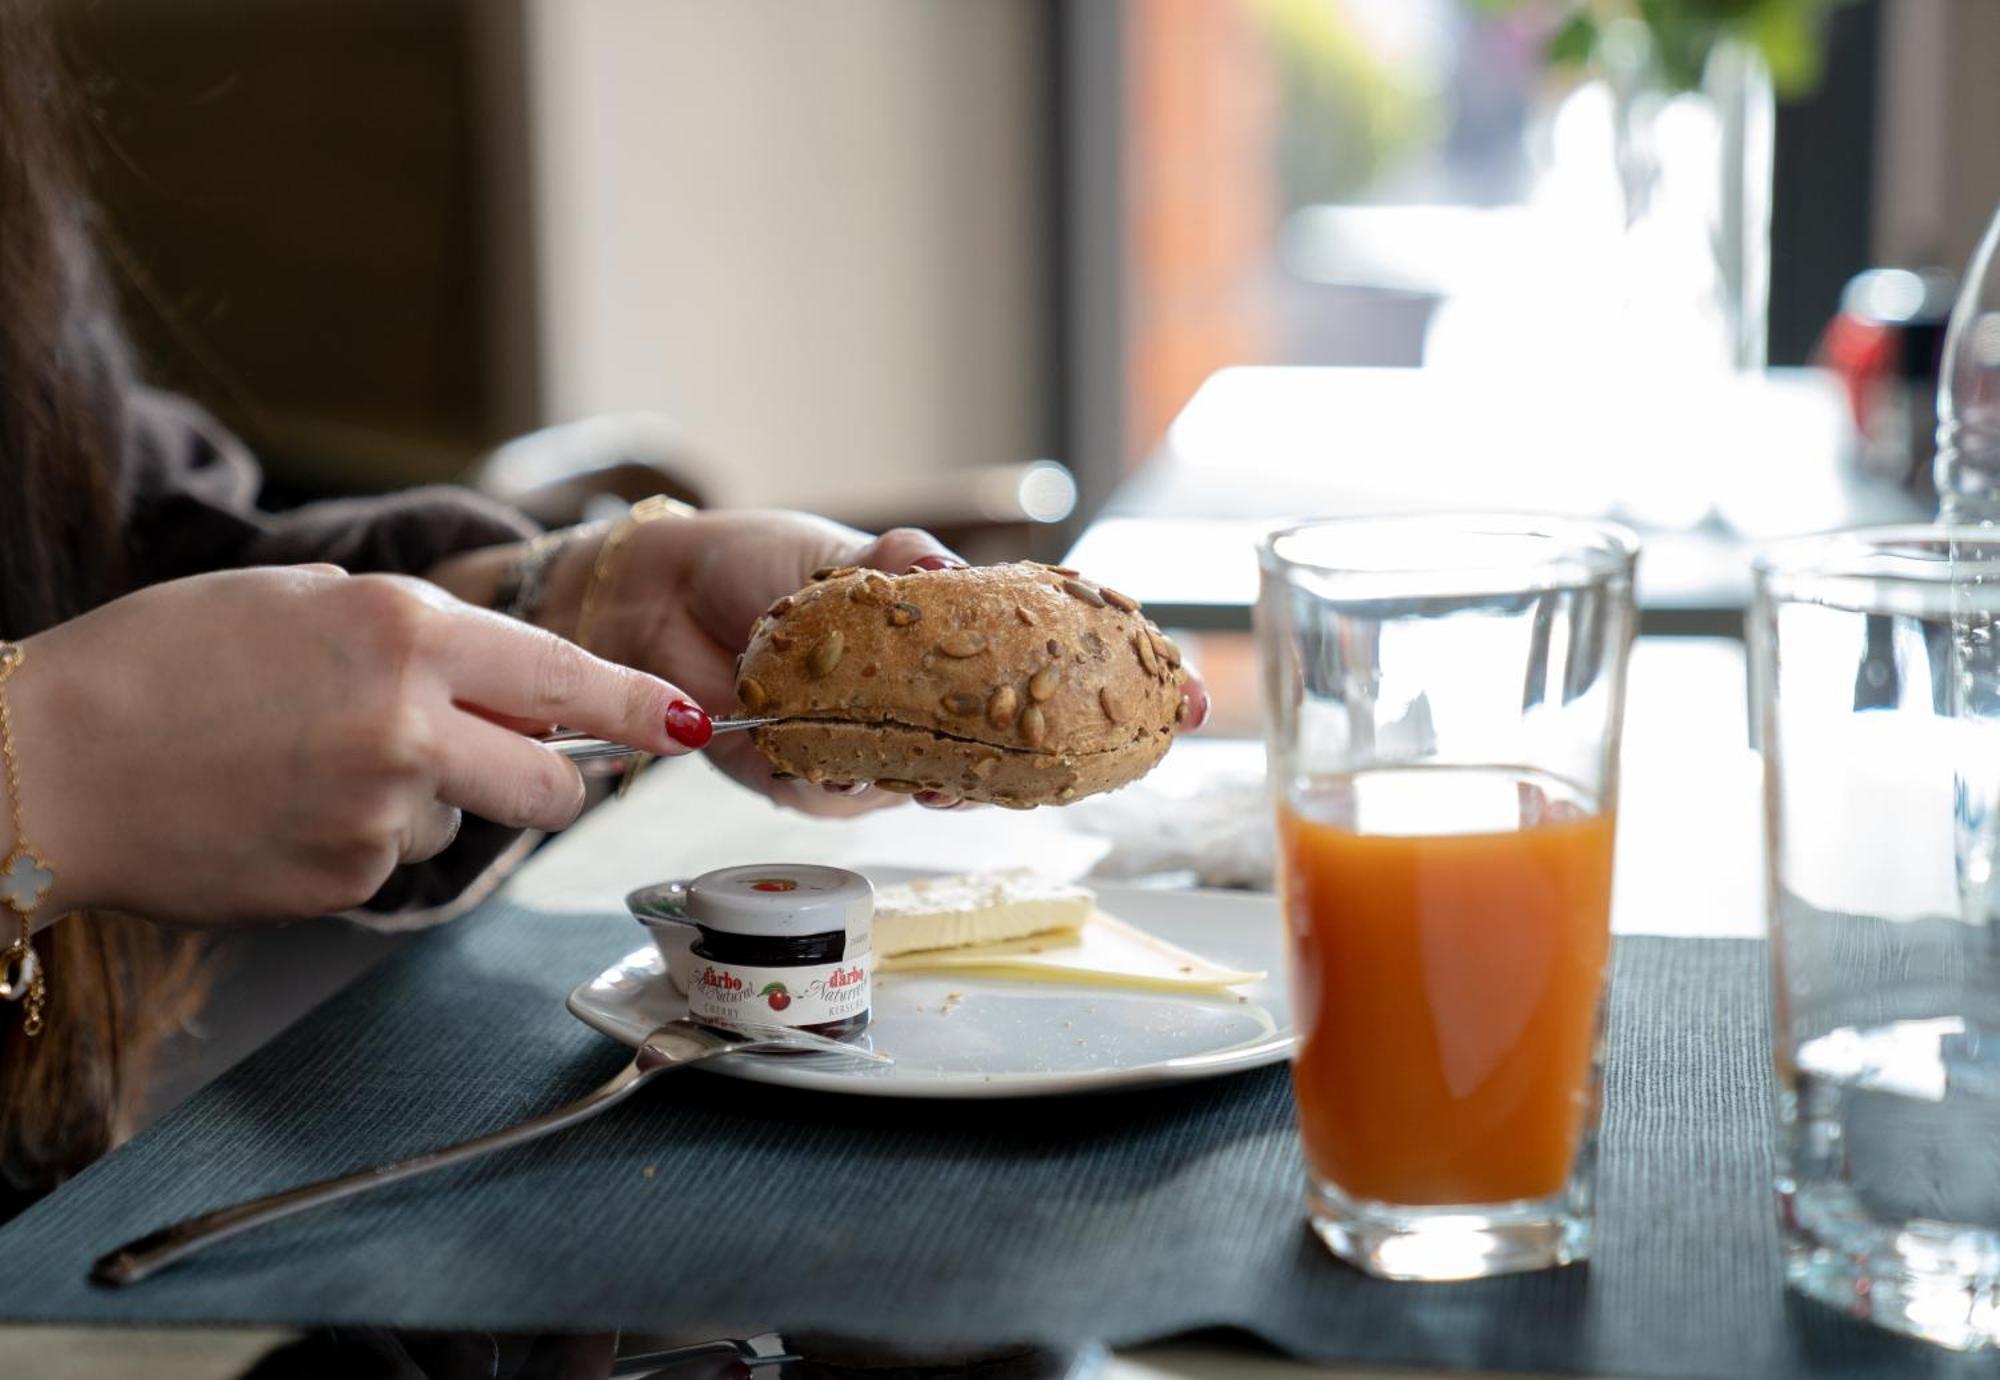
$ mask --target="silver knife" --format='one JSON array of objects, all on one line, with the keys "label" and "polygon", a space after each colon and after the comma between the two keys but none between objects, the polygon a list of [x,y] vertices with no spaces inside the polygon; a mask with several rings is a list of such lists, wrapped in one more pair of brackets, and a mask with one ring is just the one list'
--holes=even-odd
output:
[{"label": "silver knife", "polygon": [[[559,731],[538,737],[534,740],[551,748],[578,765],[621,761],[649,755],[643,750],[571,730]],[[746,730],[764,726],[778,721],[774,716],[712,719],[712,730],[717,734]]]}]

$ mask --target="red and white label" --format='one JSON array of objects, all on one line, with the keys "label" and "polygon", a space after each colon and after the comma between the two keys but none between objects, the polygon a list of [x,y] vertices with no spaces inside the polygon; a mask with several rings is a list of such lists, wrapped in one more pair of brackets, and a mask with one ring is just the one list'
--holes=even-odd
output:
[{"label": "red and white label", "polygon": [[688,974],[689,1015],[701,1021],[774,1024],[789,1027],[815,1025],[848,1019],[868,1010],[870,999],[870,953],[863,952],[840,962],[820,965],[765,967],[725,963],[694,956]]}]

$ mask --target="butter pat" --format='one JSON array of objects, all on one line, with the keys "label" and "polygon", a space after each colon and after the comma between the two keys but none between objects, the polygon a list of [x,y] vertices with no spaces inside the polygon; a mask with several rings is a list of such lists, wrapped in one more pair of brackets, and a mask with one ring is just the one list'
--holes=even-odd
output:
[{"label": "butter pat", "polygon": [[878,959],[935,951],[951,951],[1078,931],[1092,915],[1095,897],[1089,890],[1075,885],[1048,881],[1024,869],[927,879],[881,887],[876,891],[872,943]]},{"label": "butter pat", "polygon": [[1081,929],[965,949],[928,951],[878,958],[877,973],[941,972],[1033,982],[1054,982],[1157,990],[1210,991],[1261,980],[1265,973],[1226,968],[1103,912],[1093,912]]}]

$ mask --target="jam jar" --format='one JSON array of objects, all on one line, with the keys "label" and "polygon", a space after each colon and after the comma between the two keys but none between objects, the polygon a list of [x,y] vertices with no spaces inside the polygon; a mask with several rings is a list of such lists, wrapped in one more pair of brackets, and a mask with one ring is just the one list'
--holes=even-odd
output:
[{"label": "jam jar", "polygon": [[866,877],[843,869],[817,865],[763,864],[717,869],[685,882],[646,888],[627,899],[635,914],[652,926],[662,921],[694,928],[694,939],[675,975],[687,992],[691,1018],[724,1027],[743,1024],[783,1025],[838,1039],[857,1035],[869,1025],[873,890]]}]

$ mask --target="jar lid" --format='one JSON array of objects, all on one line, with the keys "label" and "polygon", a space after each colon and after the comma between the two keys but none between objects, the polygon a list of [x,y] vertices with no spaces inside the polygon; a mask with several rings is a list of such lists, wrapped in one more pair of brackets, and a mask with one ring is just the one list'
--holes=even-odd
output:
[{"label": "jar lid", "polygon": [[858,873],[828,866],[789,864],[759,864],[718,869],[701,875],[688,884],[685,907],[688,917],[704,929],[735,935],[772,938],[791,938],[837,931],[866,936],[871,928],[874,898],[871,883]]}]

